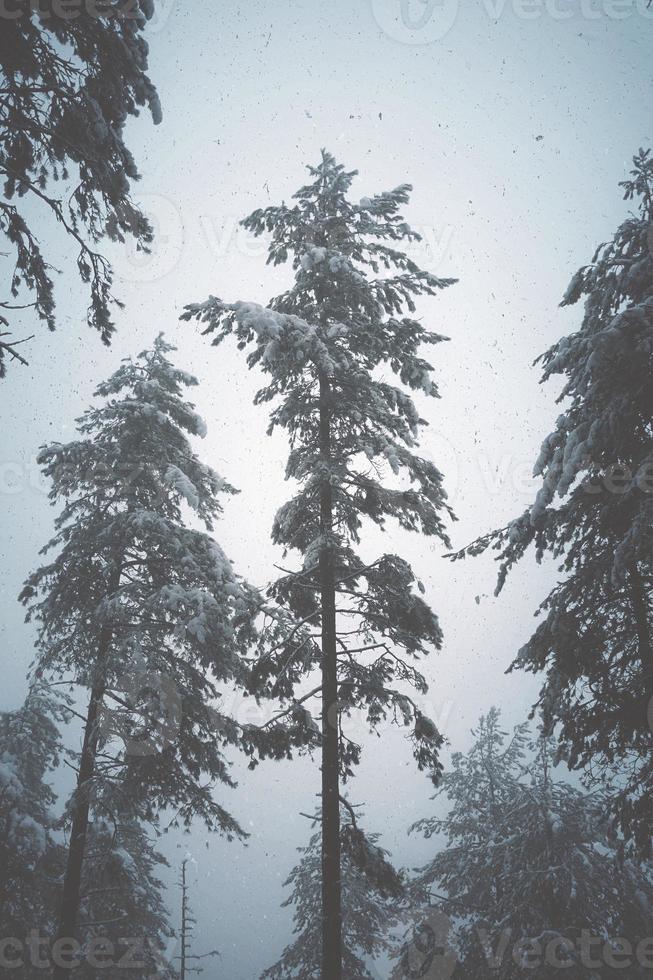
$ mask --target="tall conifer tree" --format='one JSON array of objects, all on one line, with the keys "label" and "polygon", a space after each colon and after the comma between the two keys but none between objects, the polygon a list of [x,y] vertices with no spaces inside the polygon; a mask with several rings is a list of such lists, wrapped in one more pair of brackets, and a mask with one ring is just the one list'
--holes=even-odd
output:
[{"label": "tall conifer tree", "polygon": [[[359,552],[360,533],[366,519],[382,528],[389,517],[401,526],[447,542],[444,520],[449,512],[439,470],[416,452],[419,431],[425,423],[406,388],[434,397],[438,392],[420,348],[444,340],[413,316],[416,296],[433,296],[452,282],[420,269],[398,246],[418,239],[399,211],[409,198],[410,185],[355,202],[347,197],[354,177],[324,151],[319,166],[309,168],[311,181],[294,195],[294,204],[254,211],[242,224],[256,235],[271,233],[268,261],[275,264],[290,262],[295,278],[290,288],[264,308],[252,302],[226,303],[216,298],[186,308],[185,319],[199,318],[216,345],[233,333],[241,347],[252,347],[247,363],[260,366],[271,380],[257,395],[257,402],[276,401],[269,426],[286,428],[291,447],[285,474],[297,483],[297,494],[278,511],[273,528],[273,541],[301,555],[301,569],[284,575],[273,587],[273,596],[300,620],[316,628],[321,643],[320,680],[303,702],[317,696],[321,700],[323,980],[338,980],[342,977],[340,780],[350,775],[361,749],[347,734],[347,713],[360,708],[374,729],[388,716],[410,727],[417,763],[437,780],[442,736],[402,687],[408,684],[424,694],[428,685],[413,661],[442,643],[437,618],[415,589],[416,579],[407,560],[390,553],[369,562]],[[299,655],[275,665],[285,684],[293,671],[297,683],[315,664]],[[382,377],[386,368],[402,382],[400,387]]]},{"label": "tall conifer tree", "polygon": [[[236,576],[227,557],[208,533],[221,510],[220,496],[235,491],[197,457],[187,436],[204,434],[204,424],[181,392],[196,379],[175,368],[167,356],[172,349],[159,337],[153,349],[127,361],[96,391],[103,404],[87,411],[78,422],[79,440],[64,445],[57,443],[43,449],[39,459],[52,483],[51,502],[63,501],[54,537],[44,550],[57,552],[51,562],[33,573],[20,596],[39,625],[37,669],[40,677],[65,677],[88,692],[76,789],[68,805],[70,834],[59,926],[59,938],[74,938],[78,919],[89,818],[119,821],[124,827],[132,820],[155,821],[160,808],[171,808],[186,826],[194,816],[230,837],[244,835],[237,822],[212,795],[213,783],[233,784],[222,747],[243,743],[243,731],[214,705],[222,687],[247,683],[245,656],[255,635],[252,624],[253,593]],[[207,530],[189,528],[182,510],[187,504]],[[57,967],[56,979],[67,977],[69,970]]]}]

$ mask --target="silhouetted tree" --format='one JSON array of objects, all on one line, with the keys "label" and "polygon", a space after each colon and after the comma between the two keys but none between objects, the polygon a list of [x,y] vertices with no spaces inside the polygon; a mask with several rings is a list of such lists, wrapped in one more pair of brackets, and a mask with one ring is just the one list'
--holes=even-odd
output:
[{"label": "silhouetted tree", "polygon": [[221,955],[216,949],[204,954],[197,954],[192,952],[192,942],[194,935],[194,928],[197,923],[191,908],[189,896],[189,887],[187,879],[187,873],[188,859],[186,858],[182,861],[179,885],[182,897],[181,905],[180,952],[178,958],[180,962],[179,980],[186,980],[190,974],[198,974],[205,971],[199,962],[204,959]]}]

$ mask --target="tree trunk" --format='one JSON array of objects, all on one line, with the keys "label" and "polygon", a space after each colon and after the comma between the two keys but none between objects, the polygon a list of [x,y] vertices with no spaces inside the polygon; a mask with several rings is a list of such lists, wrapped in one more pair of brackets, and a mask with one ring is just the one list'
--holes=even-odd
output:
[{"label": "tree trunk", "polygon": [[[319,562],[322,634],[322,980],[342,980],[342,942],[340,856],[339,744],[335,587],[333,556],[330,538],[333,520],[332,489],[330,480],[323,478],[320,497],[320,531],[322,538]],[[320,458],[323,465],[329,467],[331,459],[330,388],[328,378],[320,373]]]},{"label": "tree trunk", "polygon": [[[82,868],[85,853],[89,819],[89,799],[90,785],[94,775],[99,735],[99,715],[106,687],[105,667],[113,630],[108,626],[101,629],[97,660],[97,678],[92,688],[85,725],[82,750],[73,806],[70,838],[60,911],[57,941],[74,940],[78,920],[81,890]],[[54,964],[53,980],[70,980],[72,967]],[[113,573],[109,582],[109,596],[114,593],[120,582],[121,570],[119,566]]]},{"label": "tree trunk", "polygon": [[630,576],[632,589],[631,593],[637,633],[640,659],[645,671],[650,671],[653,661],[648,618],[648,610],[645,591],[641,576],[636,561],[630,567]]},{"label": "tree trunk", "polygon": [[[72,816],[72,822],[60,913],[57,941],[70,940],[74,938],[79,911],[82,869],[88,828],[90,783],[94,774],[99,733],[98,728],[98,717],[104,694],[104,684],[92,688],[85,726],[84,737]],[[71,974],[71,968],[60,965],[55,965],[53,974],[54,980],[68,980]]]}]

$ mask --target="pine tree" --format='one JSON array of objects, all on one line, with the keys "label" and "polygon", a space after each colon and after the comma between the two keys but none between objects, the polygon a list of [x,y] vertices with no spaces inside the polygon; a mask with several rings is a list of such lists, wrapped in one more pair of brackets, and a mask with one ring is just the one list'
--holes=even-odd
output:
[{"label": "pine tree", "polygon": [[[52,938],[56,930],[60,890],[67,854],[60,840],[60,820],[55,817],[56,797],[44,776],[55,769],[65,754],[60,733],[60,723],[69,721],[75,712],[70,698],[60,692],[55,695],[44,681],[34,681],[22,708],[0,716],[0,907],[1,938],[15,940],[5,952],[7,961],[13,963],[10,974],[18,980],[35,980],[42,976],[53,953]],[[167,862],[154,847],[139,823],[132,818],[120,819],[120,808],[125,809],[121,788],[115,787],[111,804],[106,796],[102,804],[110,817],[89,820],[80,889],[79,955],[73,954],[80,964],[75,970],[75,978],[94,980],[98,969],[107,969],[107,963],[116,964],[121,976],[142,977],[146,969],[164,980],[177,980],[169,964],[172,954],[171,933],[161,895],[163,887],[154,870]]]},{"label": "pine tree", "polygon": [[[50,331],[56,326],[52,266],[40,248],[41,228],[34,225],[34,215],[42,207],[78,248],[77,269],[81,280],[90,286],[88,322],[108,344],[114,329],[111,314],[112,271],[107,259],[94,248],[103,239],[122,242],[129,236],[138,248],[146,251],[153,238],[150,223],[130,199],[130,182],[139,179],[137,167],[123,137],[125,122],[147,104],[156,124],[162,115],[156,91],[146,74],[148,50],[142,31],[154,11],[154,0],[134,0],[128,4],[112,0],[89,9],[48,9],[48,3],[16,4],[4,9],[0,37],[0,172],[5,184],[0,199],[0,229],[12,251],[13,267],[9,277],[9,294],[0,300],[0,328],[9,327],[9,312],[29,305]],[[11,329],[0,332],[0,378],[5,375],[7,358],[28,363],[17,346],[25,341],[10,341]],[[56,195],[54,184],[61,181],[63,194]]]},{"label": "pine tree", "polygon": [[[87,411],[78,422],[79,441],[44,447],[39,459],[52,483],[51,501],[64,501],[54,536],[44,551],[57,550],[54,559],[31,575],[20,597],[39,624],[37,669],[41,676],[65,677],[89,692],[76,788],[67,808],[71,828],[58,936],[74,937],[78,913],[89,812],[97,819],[110,819],[120,793],[120,820],[155,821],[162,807],[173,810],[175,823],[188,825],[194,816],[230,837],[244,835],[236,820],[212,796],[213,783],[233,784],[222,749],[243,742],[243,731],[213,704],[223,687],[248,681],[243,657],[254,637],[251,591],[236,578],[230,563],[208,532],[188,528],[181,508],[187,504],[209,532],[221,510],[219,496],[235,492],[212,469],[198,461],[187,435],[203,435],[205,425],[182,395],[182,388],[197,381],[174,367],[166,356],[172,348],[159,337],[152,350],[126,362],[96,391],[104,403]],[[62,968],[54,976],[68,976]]]},{"label": "pine tree", "polygon": [[[341,980],[339,781],[351,774],[361,747],[346,736],[346,715],[353,710],[363,710],[372,729],[389,716],[410,727],[418,766],[438,778],[441,735],[407,694],[393,685],[404,682],[423,693],[428,685],[412,661],[442,643],[438,619],[414,589],[415,577],[406,560],[390,553],[368,563],[356,549],[365,519],[383,529],[386,519],[447,542],[443,518],[449,512],[439,470],[414,452],[423,420],[406,388],[437,396],[430,365],[419,353],[422,344],[433,345],[444,339],[413,317],[415,296],[434,295],[452,282],[421,270],[394,244],[418,239],[398,209],[409,200],[409,184],[355,203],[346,197],[356,172],[348,172],[323,150],[320,165],[309,169],[312,181],[295,193],[295,204],[257,210],[242,223],[256,235],[271,232],[268,262],[291,262],[295,278],[291,288],[264,308],[252,302],[225,303],[216,298],[186,308],[184,318],[202,320],[215,345],[234,333],[241,348],[252,346],[247,362],[270,375],[270,383],[257,394],[257,402],[277,401],[269,426],[286,428],[291,447],[285,474],[299,484],[298,492],[275,516],[273,541],[302,555],[302,569],[284,575],[273,587],[274,598],[300,621],[314,626],[321,641],[320,681],[301,702],[321,697],[323,889],[323,979]],[[316,665],[309,657],[300,664],[297,657],[279,663],[278,670],[286,679],[291,668],[299,679]],[[380,377],[380,368],[389,368],[404,386],[399,388]]]},{"label": "pine tree", "polygon": [[589,786],[612,781],[611,811],[626,840],[640,852],[650,855],[653,820],[653,759],[649,710],[653,696],[652,591],[653,575],[651,477],[653,462],[653,404],[650,393],[653,341],[653,159],[649,151],[639,151],[629,180],[623,182],[626,199],[638,201],[637,211],[622,224],[611,241],[599,246],[590,264],[575,274],[561,305],[572,305],[585,296],[585,315],[579,331],[558,341],[543,357],[544,381],[561,374],[565,383],[559,399],[566,405],[552,434],[546,438],[534,470],[543,480],[534,505],[505,528],[483,537],[455,557],[479,553],[491,546],[499,552],[500,571],[498,593],[511,569],[533,544],[539,561],[546,553],[560,559],[563,576],[540,607],[542,621],[511,666],[545,675],[538,703],[550,727],[559,726],[560,758],[585,773]]},{"label": "pine tree", "polygon": [[94,980],[112,965],[118,976],[135,979],[153,975],[162,980],[177,980],[177,974],[172,964],[174,942],[168,911],[162,899],[163,885],[158,876],[158,868],[167,866],[167,861],[151,842],[142,824],[128,816],[123,820],[115,807],[109,819],[100,817],[89,822],[82,874],[78,930],[81,949],[79,957],[80,965],[74,972],[75,980]]},{"label": "pine tree", "polygon": [[[371,980],[374,975],[369,969],[370,963],[390,949],[390,932],[397,920],[397,909],[404,896],[404,881],[390,863],[387,852],[378,845],[378,835],[365,833],[360,826],[354,808],[345,800],[341,808],[343,975],[349,980]],[[320,976],[322,958],[321,891],[321,836],[319,832],[312,835],[307,847],[298,849],[303,856],[284,884],[293,890],[283,906],[294,906],[294,919],[296,938],[284,951],[279,961],[263,973],[261,980],[304,980]]]},{"label": "pine tree", "polygon": [[[436,834],[446,833],[450,845],[421,876],[420,883],[427,888],[440,881],[451,898],[465,906],[480,905],[489,888],[497,895],[500,891],[499,883],[486,881],[483,873],[476,873],[476,860],[482,862],[481,868],[485,869],[485,856],[478,846],[479,836],[486,840],[499,839],[507,811],[511,810],[517,796],[527,740],[526,725],[518,726],[506,745],[506,734],[500,729],[500,716],[496,708],[491,708],[487,716],[481,718],[477,729],[472,732],[474,742],[468,754],[454,753],[450,771],[445,772],[437,796],[446,798],[452,806],[446,820],[426,819],[414,824],[411,830],[421,831],[427,839]],[[461,866],[455,862],[467,861],[464,874],[460,874]],[[474,890],[479,884],[483,891],[481,896]]]},{"label": "pine tree", "polygon": [[[45,686],[37,682],[33,684],[23,705],[17,711],[0,713],[0,938],[11,938],[24,945],[30,932],[35,931],[44,936],[50,935],[53,927],[57,877],[60,848],[56,839],[54,809],[56,798],[47,778],[49,772],[57,767],[62,750],[57,722],[61,709]],[[12,971],[17,980],[41,975],[23,954],[21,966]],[[18,958],[19,948],[9,948],[6,953],[9,961]]]},{"label": "pine tree", "polygon": [[614,967],[612,954],[619,956],[618,939],[631,943],[629,977],[645,976],[635,957],[638,944],[649,935],[653,921],[653,868],[625,859],[607,831],[603,797],[587,794],[555,776],[553,742],[544,735],[529,743],[525,726],[518,726],[507,744],[496,709],[491,710],[474,733],[475,742],[467,755],[455,754],[450,772],[445,773],[440,791],[451,805],[446,817],[423,819],[413,826],[427,837],[443,835],[444,846],[418,876],[415,886],[447,912],[454,922],[459,965],[453,975],[461,980],[488,980],[499,975],[508,980],[522,978],[526,970],[537,980],[567,975],[596,979],[624,975],[624,966]]}]

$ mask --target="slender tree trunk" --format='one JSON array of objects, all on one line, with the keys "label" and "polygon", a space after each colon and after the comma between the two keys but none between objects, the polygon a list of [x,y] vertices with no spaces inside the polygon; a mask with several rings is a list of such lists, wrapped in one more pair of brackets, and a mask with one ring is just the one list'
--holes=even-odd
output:
[{"label": "slender tree trunk", "polygon": [[[322,980],[342,980],[342,940],[340,856],[339,746],[335,584],[332,548],[329,540],[333,522],[332,486],[329,480],[323,478],[320,499],[320,531],[322,538],[319,563],[321,598],[322,642]],[[329,466],[331,459],[330,388],[328,378],[320,373],[320,458],[323,465]]]},{"label": "slender tree trunk", "polygon": [[[99,728],[100,712],[106,687],[105,667],[112,635],[112,627],[104,627],[100,634],[97,659],[97,678],[92,688],[86,719],[80,763],[73,806],[70,837],[60,910],[57,940],[74,940],[78,920],[81,891],[82,870],[87,838],[90,805],[89,801],[90,789],[95,770],[97,751],[100,734]],[[70,980],[72,967],[54,964],[53,980]],[[113,594],[119,585],[121,570],[119,566],[109,580],[109,594]]]},{"label": "slender tree trunk", "polygon": [[186,952],[187,938],[186,933],[187,929],[186,920],[186,896],[187,892],[186,885],[186,859],[182,863],[182,907],[181,930],[180,972],[180,980],[185,980],[186,976]]}]

